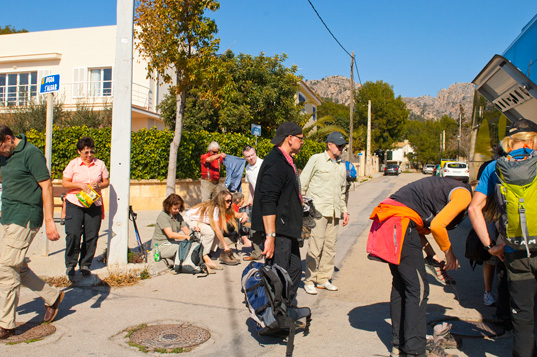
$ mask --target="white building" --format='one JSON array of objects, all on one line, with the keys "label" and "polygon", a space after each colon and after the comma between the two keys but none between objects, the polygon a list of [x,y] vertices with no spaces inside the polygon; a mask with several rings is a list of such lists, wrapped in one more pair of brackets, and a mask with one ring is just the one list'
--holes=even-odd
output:
[{"label": "white building", "polygon": [[[66,110],[74,110],[79,105],[89,105],[96,110],[113,104],[113,66],[115,62],[116,26],[109,26],[0,35],[0,111],[8,105],[24,105],[37,98],[39,87],[42,77],[52,74],[60,74],[60,91],[56,93]],[[132,131],[154,127],[164,130],[164,123],[157,112],[156,106],[168,92],[168,86],[159,86],[152,80],[147,78],[146,62],[134,49],[132,108]]]},{"label": "white building", "polygon": [[398,164],[402,170],[406,170],[410,168],[409,163],[408,157],[407,157],[409,153],[414,153],[413,147],[409,144],[408,140],[404,140],[403,142],[399,142],[395,144],[395,148],[391,150],[391,160],[388,155],[387,163]]}]

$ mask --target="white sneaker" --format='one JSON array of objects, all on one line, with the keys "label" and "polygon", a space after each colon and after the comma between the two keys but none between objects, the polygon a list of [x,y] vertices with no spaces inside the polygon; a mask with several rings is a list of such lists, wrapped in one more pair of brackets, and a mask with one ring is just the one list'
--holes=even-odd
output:
[{"label": "white sneaker", "polygon": [[304,289],[306,292],[307,293],[313,295],[317,295],[317,291],[314,284],[304,284]]},{"label": "white sneaker", "polygon": [[336,291],[339,289],[334,285],[329,282],[331,281],[327,281],[327,282],[320,284],[317,285],[317,288],[320,289],[325,289],[329,291]]},{"label": "white sneaker", "polygon": [[484,305],[489,306],[493,306],[496,302],[496,300],[492,292],[489,292],[485,291],[483,299],[484,303]]}]

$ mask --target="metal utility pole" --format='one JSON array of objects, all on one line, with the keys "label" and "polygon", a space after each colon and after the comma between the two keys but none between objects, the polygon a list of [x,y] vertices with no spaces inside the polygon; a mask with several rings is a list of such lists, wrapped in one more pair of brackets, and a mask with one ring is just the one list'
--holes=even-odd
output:
[{"label": "metal utility pole", "polygon": [[117,9],[116,50],[115,56],[113,95],[114,101],[111,140],[110,175],[109,223],[108,246],[108,265],[127,265],[127,259],[129,224],[130,164],[132,112],[132,73],[134,0],[117,0]]},{"label": "metal utility pole", "polygon": [[[51,172],[52,150],[53,121],[53,110],[54,104],[53,97],[53,93],[47,93],[47,97],[46,120],[46,136],[45,155],[47,168],[50,174]],[[44,245],[43,256],[49,256],[49,240],[46,234],[46,229],[43,229],[43,233]],[[46,226],[43,223],[43,228]],[[54,206],[53,209],[53,214],[54,212]]]},{"label": "metal utility pole", "polygon": [[366,155],[366,176],[370,176],[371,174],[372,165],[371,154],[371,100],[368,100],[368,115],[367,130],[367,134]]},{"label": "metal utility pole", "polygon": [[351,63],[350,86],[350,115],[349,134],[348,157],[348,161],[352,162],[353,160],[353,122],[354,100],[354,90],[353,75],[354,55],[354,51],[352,51],[351,58]]}]

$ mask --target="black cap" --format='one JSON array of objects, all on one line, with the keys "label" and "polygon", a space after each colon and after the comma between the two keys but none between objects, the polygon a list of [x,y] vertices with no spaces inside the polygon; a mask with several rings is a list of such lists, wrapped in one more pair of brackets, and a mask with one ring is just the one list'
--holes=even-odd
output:
[{"label": "black cap", "polygon": [[341,145],[347,144],[348,143],[340,132],[339,132],[333,131],[335,132],[330,133],[327,138],[327,142],[329,142],[333,143],[338,146]]},{"label": "black cap", "polygon": [[271,143],[275,145],[280,144],[287,136],[292,135],[298,135],[302,134],[302,130],[300,126],[298,124],[291,122],[283,122],[277,129],[275,137],[271,140]]},{"label": "black cap", "polygon": [[536,132],[537,134],[537,125],[536,123],[526,119],[522,118],[515,120],[510,127],[508,131],[508,135],[511,135],[522,132]]}]

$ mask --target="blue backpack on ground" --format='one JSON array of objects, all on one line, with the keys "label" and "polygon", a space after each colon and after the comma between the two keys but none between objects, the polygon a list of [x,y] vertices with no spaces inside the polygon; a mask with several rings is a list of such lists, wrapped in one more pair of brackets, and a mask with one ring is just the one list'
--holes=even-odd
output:
[{"label": "blue backpack on ground", "polygon": [[345,161],[346,165],[346,178],[348,182],[353,182],[357,180],[357,172],[355,167],[351,162],[347,161]]},{"label": "blue backpack on ground", "polygon": [[289,289],[292,283],[290,278],[286,270],[276,265],[271,266],[256,262],[251,262],[244,270],[242,274],[242,291],[245,295],[245,303],[250,312],[250,316],[257,324],[259,335],[274,335],[282,332],[286,332],[288,338],[286,352],[286,356],[292,356],[294,346],[295,322],[302,318],[306,317],[306,324],[304,328],[304,337],[308,334],[311,321],[311,310],[307,307],[300,308],[296,307],[291,307],[291,303],[289,297]]}]

